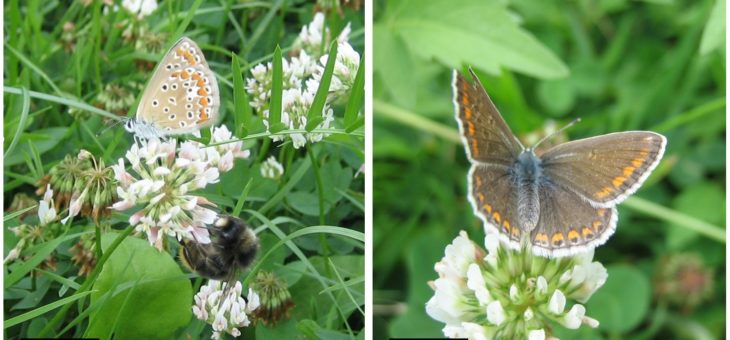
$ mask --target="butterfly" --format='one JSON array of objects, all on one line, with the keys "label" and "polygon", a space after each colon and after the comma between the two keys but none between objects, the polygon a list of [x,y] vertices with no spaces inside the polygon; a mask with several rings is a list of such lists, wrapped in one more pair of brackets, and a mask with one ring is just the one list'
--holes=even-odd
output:
[{"label": "butterfly", "polygon": [[469,68],[473,84],[454,70],[453,85],[456,119],[471,167],[468,176],[468,197],[475,213],[484,223],[487,231],[496,233],[513,248],[519,249],[523,243],[531,246],[533,253],[547,257],[559,257],[577,254],[603,244],[615,231],[618,217],[616,206],[637,190],[661,160],[667,142],[664,136],[650,131],[632,131],[607,134],[560,144],[537,154],[534,147],[525,148],[511,131],[473,71]]},{"label": "butterfly", "polygon": [[143,93],[137,109],[135,118],[127,120],[124,126],[126,130],[134,134],[136,138],[148,139],[153,138],[159,139],[171,135],[195,133],[204,127],[214,124],[219,116],[220,99],[217,81],[197,44],[187,37],[181,37],[165,55],[156,68]]}]

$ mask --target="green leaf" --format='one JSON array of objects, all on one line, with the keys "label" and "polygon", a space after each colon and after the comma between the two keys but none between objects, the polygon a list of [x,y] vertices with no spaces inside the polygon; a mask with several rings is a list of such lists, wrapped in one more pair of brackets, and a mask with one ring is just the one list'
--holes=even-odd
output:
[{"label": "green leaf", "polygon": [[338,45],[337,40],[333,40],[330,46],[327,62],[324,70],[316,93],[307,115],[307,124],[305,128],[309,133],[316,128],[318,124],[323,121],[322,114],[326,101],[329,90],[331,79],[334,72],[334,66],[336,62]]},{"label": "green leaf", "polygon": [[349,127],[355,123],[358,117],[358,113],[362,107],[364,99],[364,74],[365,68],[364,61],[364,57],[362,57],[359,64],[357,73],[350,93],[350,97],[347,104],[344,116],[345,127]]},{"label": "green leaf", "polygon": [[700,45],[700,54],[704,55],[714,50],[723,46],[725,42],[725,22],[726,4],[725,0],[715,0],[715,4],[710,15],[709,19],[706,24],[703,33]]},{"label": "green leaf", "polygon": [[400,35],[412,53],[427,59],[434,58],[452,68],[458,68],[462,65],[467,64],[496,75],[502,67],[543,79],[553,79],[566,77],[569,73],[567,66],[551,51],[538,41],[533,35],[521,28],[507,9],[498,1],[471,0],[459,2],[458,6],[454,5],[453,1],[439,0],[425,2],[410,0],[388,2],[388,16],[383,20],[394,33]]},{"label": "green leaf", "polygon": [[[106,262],[93,287],[92,302],[102,299],[107,292],[113,296],[91,314],[89,327],[86,332],[85,337],[99,337],[104,338],[113,333],[115,338],[160,339],[170,339],[177,329],[187,324],[190,320],[193,297],[191,284],[169,253],[158,251],[145,240],[128,237],[119,246]],[[118,233],[105,233],[101,238],[102,248],[106,249],[114,240]]]},{"label": "green leaf", "polygon": [[586,314],[600,322],[599,328],[613,333],[622,333],[630,330],[637,326],[644,318],[648,310],[651,299],[651,291],[649,279],[646,275],[634,267],[622,264],[607,267],[608,278],[604,286],[599,289],[586,304]]},{"label": "green leaf", "polygon": [[31,133],[27,132],[22,134],[15,152],[4,159],[4,166],[6,167],[18,164],[24,162],[24,154],[26,153],[30,155],[32,153],[28,144],[32,143],[40,155],[50,150],[63,141],[68,131],[68,127],[54,127],[43,129],[35,130]]},{"label": "green leaf", "polygon": [[373,25],[373,41],[374,47],[373,51],[374,69],[374,73],[379,79],[382,87],[388,92],[391,102],[395,103],[407,108],[414,108],[416,101],[416,92],[413,88],[415,77],[412,56],[403,39],[384,23],[378,23]]},{"label": "green leaf", "polygon": [[272,85],[269,109],[269,115],[268,119],[269,123],[269,131],[273,134],[286,128],[281,122],[282,104],[283,82],[283,73],[282,56],[280,47],[277,45],[276,50],[275,48],[272,64]]},{"label": "green leaf", "polygon": [[234,112],[235,127],[234,132],[237,137],[241,138],[246,136],[252,127],[252,114],[251,109],[244,85],[243,76],[237,55],[231,52],[232,62],[234,102]]}]

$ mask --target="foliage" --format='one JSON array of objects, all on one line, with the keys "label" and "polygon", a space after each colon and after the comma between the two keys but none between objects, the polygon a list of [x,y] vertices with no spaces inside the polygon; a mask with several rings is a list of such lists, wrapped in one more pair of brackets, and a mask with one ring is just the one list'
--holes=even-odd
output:
[{"label": "foliage", "polygon": [[[583,120],[565,132],[573,139],[617,131],[646,129],[661,133],[668,137],[668,147],[662,163],[637,194],[619,206],[618,232],[596,251],[595,259],[608,267],[608,281],[586,307],[600,322],[598,329],[571,333],[555,327],[560,338],[664,337],[679,333],[718,338],[725,333],[725,132],[725,65],[723,1],[588,1],[554,2],[477,0],[454,3],[449,1],[381,0],[374,4],[374,222],[374,338],[415,336],[439,337],[442,325],[426,316],[424,305],[433,294],[426,282],[437,278],[433,268],[451,239],[463,228],[476,240],[483,230],[466,198],[467,161],[454,122],[450,70],[472,66],[513,131],[529,145],[551,130],[579,117]],[[712,272],[711,296],[692,308],[674,304],[657,290],[658,275],[667,258],[697,253],[703,262],[699,272]],[[668,276],[676,280],[687,279],[689,270]]]},{"label": "foliage", "polygon": [[[104,130],[121,116],[132,116],[141,93],[157,61],[178,38],[185,35],[198,42],[218,80],[221,96],[221,124],[228,126],[252,154],[246,159],[237,159],[232,170],[221,175],[218,183],[210,184],[200,195],[217,205],[217,212],[242,217],[255,229],[261,242],[258,260],[250,271],[238,274],[246,288],[258,271],[273,272],[289,289],[295,305],[285,320],[272,324],[257,323],[240,331],[248,338],[293,338],[303,333],[312,338],[323,334],[345,338],[361,337],[364,326],[364,180],[358,172],[365,160],[362,106],[363,86],[358,84],[343,102],[326,104],[334,113],[334,120],[325,131],[329,136],[296,150],[290,141],[272,141],[261,112],[251,109],[244,85],[255,65],[272,61],[275,50],[295,54],[295,42],[302,27],[312,21],[316,11],[325,11],[326,25],[335,35],[351,23],[350,44],[363,55],[363,9],[325,5],[296,0],[256,1],[160,1],[156,10],[147,16],[131,14],[118,0],[112,7],[105,1],[50,2],[6,0],[5,4],[4,141],[4,198],[8,207],[15,197],[33,196],[31,207],[38,204],[37,186],[48,181],[46,175],[68,155],[75,158],[83,148],[105,164],[116,164],[134,141],[120,125]],[[205,283],[197,274],[187,272],[176,260],[177,242],[170,237],[160,253],[129,226],[130,214],[116,212],[96,222],[82,213],[67,223],[51,222],[52,228],[31,228],[47,235],[17,254],[10,254],[20,240],[9,228],[38,225],[34,210],[14,210],[5,214],[4,255],[16,255],[5,263],[5,333],[7,338],[36,337],[199,338],[211,336],[210,326],[192,316],[193,294]],[[270,156],[283,166],[283,175],[265,177],[260,169]],[[94,269],[80,276],[78,264],[83,260]],[[284,136],[303,131],[286,127],[273,133]],[[69,214],[68,202],[56,208],[59,218]],[[203,131],[202,142],[210,140],[210,132]],[[315,100],[321,109],[326,97]],[[332,77],[331,70],[320,76]]]}]

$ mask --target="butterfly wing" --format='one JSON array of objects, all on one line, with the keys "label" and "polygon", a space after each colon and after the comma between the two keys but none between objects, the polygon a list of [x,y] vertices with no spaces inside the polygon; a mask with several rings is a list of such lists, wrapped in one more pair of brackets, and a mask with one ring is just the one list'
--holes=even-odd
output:
[{"label": "butterfly wing", "polygon": [[532,231],[530,236],[533,252],[542,256],[557,257],[573,255],[586,249],[590,249],[604,243],[615,231],[618,215],[615,207],[595,207],[590,203],[577,194],[551,181],[546,181],[539,187],[540,213],[540,218],[536,228]]},{"label": "butterfly wing", "polygon": [[171,48],[159,63],[141,98],[137,111],[137,119],[153,124],[165,135],[169,135],[189,133],[214,123],[217,117],[220,104],[218,85],[215,76],[209,67],[199,47],[189,38],[183,37]]},{"label": "butterfly wing", "polygon": [[454,95],[454,102],[456,110],[456,117],[468,158],[473,162],[510,166],[524,148],[511,131],[472,70],[470,69],[474,84],[470,83],[455,70],[453,79]]},{"label": "butterfly wing", "polygon": [[515,207],[516,199],[514,185],[510,180],[508,167],[476,164],[471,167],[469,174],[469,199],[472,205],[475,215],[482,219],[486,226],[499,235],[505,241],[509,241],[515,248],[519,247],[521,229],[518,223],[518,217]]},{"label": "butterfly wing", "polygon": [[553,181],[559,186],[574,192],[597,207],[610,207],[614,206],[636,191],[661,160],[666,144],[666,138],[660,134],[644,131],[631,131],[603,135],[569,142],[553,147],[540,156],[546,177]]}]

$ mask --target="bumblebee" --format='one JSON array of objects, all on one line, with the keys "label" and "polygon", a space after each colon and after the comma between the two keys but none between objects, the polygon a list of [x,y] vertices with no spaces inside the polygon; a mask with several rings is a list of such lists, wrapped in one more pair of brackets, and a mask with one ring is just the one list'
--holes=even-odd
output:
[{"label": "bumblebee", "polygon": [[237,270],[246,268],[254,261],[259,245],[258,239],[253,231],[243,220],[230,216],[225,216],[219,218],[209,230],[211,242],[207,244],[203,244],[190,240],[181,241],[182,246],[179,255],[182,263],[189,269],[208,279],[230,281],[234,279]]}]

